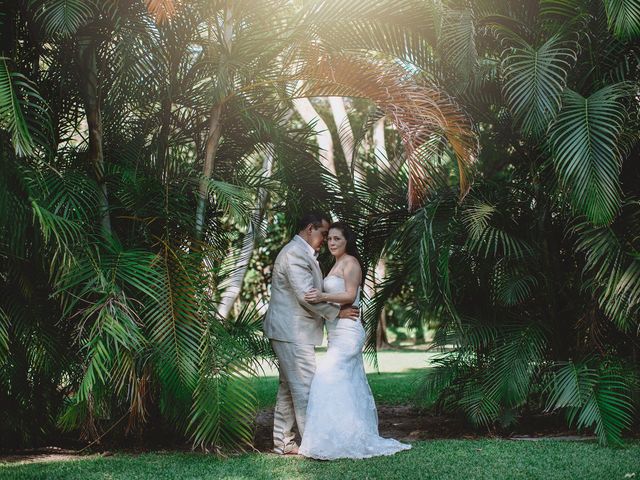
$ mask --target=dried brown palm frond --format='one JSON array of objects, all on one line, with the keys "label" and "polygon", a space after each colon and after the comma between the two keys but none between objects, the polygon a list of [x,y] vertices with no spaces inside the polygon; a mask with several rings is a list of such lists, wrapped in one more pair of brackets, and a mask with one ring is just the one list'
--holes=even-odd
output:
[{"label": "dried brown palm frond", "polygon": [[408,161],[409,175],[408,203],[411,211],[421,205],[433,184],[434,162],[442,157],[442,153],[448,144],[455,154],[458,164],[461,197],[466,194],[470,186],[469,172],[477,156],[478,144],[470,119],[449,96],[436,86],[418,83],[412,74],[396,63],[378,58],[371,59],[349,55],[329,53],[316,49],[307,51],[291,78],[303,81],[293,94],[297,97],[320,96],[346,96],[367,98],[374,102],[394,125],[402,139]]},{"label": "dried brown palm frond", "polygon": [[173,17],[176,12],[177,6],[180,0],[145,0],[148,12],[154,17],[157,24],[161,24],[169,20]]}]

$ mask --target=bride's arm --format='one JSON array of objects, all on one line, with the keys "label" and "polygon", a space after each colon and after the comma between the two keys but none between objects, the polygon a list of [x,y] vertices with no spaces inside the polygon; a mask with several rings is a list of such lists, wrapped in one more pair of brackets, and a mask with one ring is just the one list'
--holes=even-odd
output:
[{"label": "bride's arm", "polygon": [[349,305],[353,303],[356,297],[358,288],[361,282],[362,273],[358,261],[354,258],[349,258],[346,262],[343,273],[346,288],[344,292],[336,292],[334,293],[322,292],[316,289],[312,289],[305,294],[305,300],[310,303],[328,302],[335,303],[342,305]]}]

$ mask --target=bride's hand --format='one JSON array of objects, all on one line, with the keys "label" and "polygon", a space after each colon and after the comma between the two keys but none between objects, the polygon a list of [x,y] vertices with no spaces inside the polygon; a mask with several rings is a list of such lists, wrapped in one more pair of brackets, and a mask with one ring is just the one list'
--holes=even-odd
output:
[{"label": "bride's hand", "polygon": [[305,293],[305,294],[304,298],[306,302],[314,304],[319,303],[323,301],[322,294],[323,293],[319,290],[314,288]]}]

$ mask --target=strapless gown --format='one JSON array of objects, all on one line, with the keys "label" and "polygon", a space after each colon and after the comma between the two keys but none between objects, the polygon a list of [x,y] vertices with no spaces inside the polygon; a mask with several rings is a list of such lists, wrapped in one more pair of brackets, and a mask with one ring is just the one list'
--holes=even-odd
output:
[{"label": "strapless gown", "polygon": [[[326,356],[319,362],[311,385],[305,423],[305,430],[299,450],[299,454],[309,457],[327,460],[343,458],[365,458],[383,455],[391,455],[402,450],[411,449],[410,445],[402,443],[394,439],[387,439],[379,436],[377,411],[372,393],[365,374],[362,352],[365,340],[365,331],[361,322],[348,319],[337,318],[326,322],[328,337],[328,346]],[[324,291],[333,293],[345,291],[344,279],[331,275],[324,279]]]}]

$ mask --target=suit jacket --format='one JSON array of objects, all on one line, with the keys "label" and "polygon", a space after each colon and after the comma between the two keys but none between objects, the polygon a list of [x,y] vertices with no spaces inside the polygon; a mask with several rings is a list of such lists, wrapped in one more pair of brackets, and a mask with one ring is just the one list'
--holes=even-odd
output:
[{"label": "suit jacket", "polygon": [[339,305],[324,302],[316,304],[307,303],[304,299],[304,294],[312,288],[323,290],[323,279],[319,264],[309,251],[310,247],[302,237],[296,236],[279,252],[274,265],[272,277],[270,303],[264,320],[263,329],[266,336],[271,339],[295,343],[318,345],[322,344],[324,319],[335,319],[339,312]]}]

